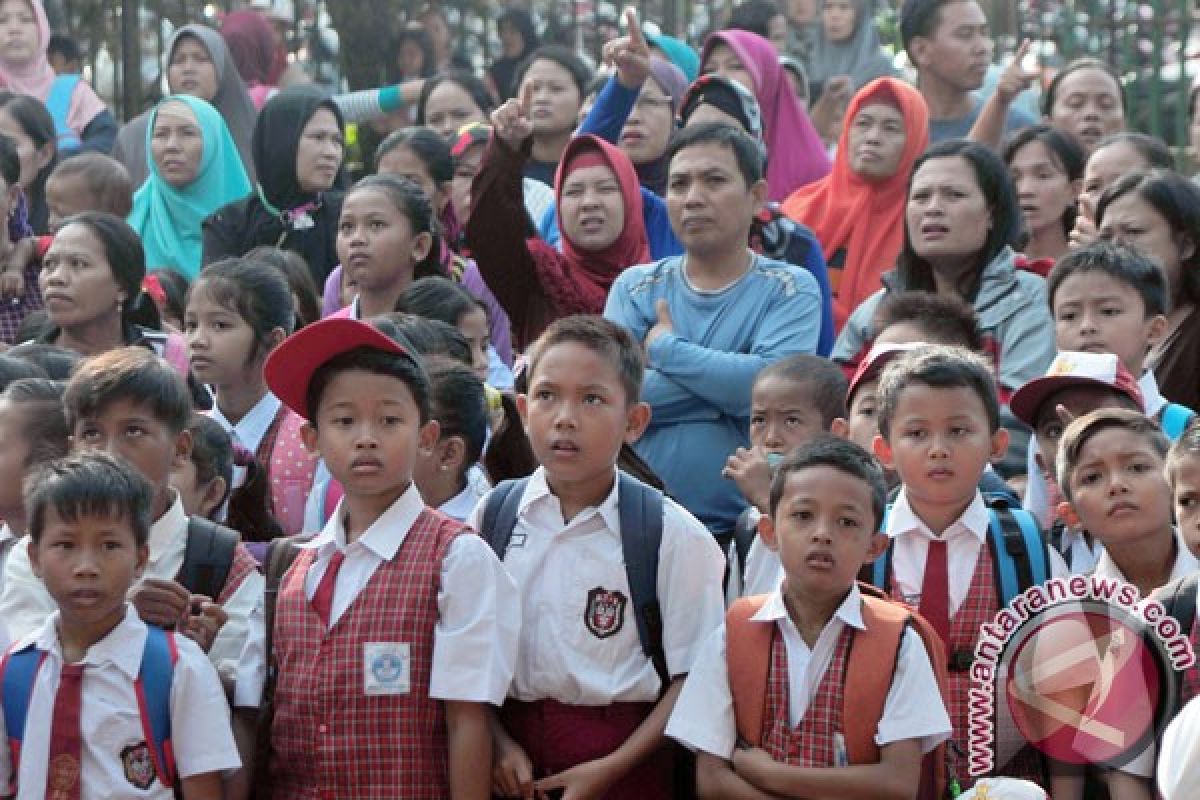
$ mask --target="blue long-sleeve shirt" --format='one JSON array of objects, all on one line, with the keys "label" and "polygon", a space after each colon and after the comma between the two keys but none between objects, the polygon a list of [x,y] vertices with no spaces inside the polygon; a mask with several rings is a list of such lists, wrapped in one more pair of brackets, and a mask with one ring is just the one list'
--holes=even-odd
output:
[{"label": "blue long-sleeve shirt", "polygon": [[659,299],[667,300],[675,331],[656,338],[648,349],[648,362],[642,398],[652,406],[652,420],[636,449],[665,482],[669,492],[714,532],[730,532],[746,503],[734,483],[720,476],[726,460],[738,446],[747,446],[752,383],[765,365],[791,354],[816,351],[821,323],[821,300],[816,282],[805,269],[756,255],[749,271],[734,284],[717,292],[697,291],[683,275],[683,258],[674,257],[631,268],[620,275],[610,291],[604,316],[628,328],[639,342],[657,322],[656,304]]}]

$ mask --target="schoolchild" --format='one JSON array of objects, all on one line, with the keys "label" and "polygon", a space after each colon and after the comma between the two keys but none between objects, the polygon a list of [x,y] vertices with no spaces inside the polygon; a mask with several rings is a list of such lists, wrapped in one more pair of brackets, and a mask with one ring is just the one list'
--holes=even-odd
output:
[{"label": "schoolchild", "polygon": [[616,468],[621,445],[636,440],[648,424],[649,406],[639,401],[644,365],[641,347],[624,328],[598,317],[572,316],[553,322],[528,353],[528,390],[518,401],[532,448],[541,466],[525,481],[500,484],[473,513],[472,522],[498,551],[518,586],[522,629],[514,679],[496,722],[495,789],[509,797],[564,790],[566,795],[622,800],[658,800],[672,797],[672,765],[663,735],[668,716],[701,642],[721,623],[724,559],[706,529],[679,505]]},{"label": "schoolchild", "polygon": [[479,463],[487,440],[488,424],[488,403],[484,385],[472,369],[443,357],[434,357],[426,360],[430,383],[431,416],[438,422],[439,434],[435,445],[428,453],[419,451],[413,479],[422,495],[429,504],[456,520],[464,521],[491,487]]},{"label": "schoolchild", "polygon": [[111,156],[95,152],[86,152],[58,163],[47,178],[45,190],[49,230],[52,235],[65,219],[85,211],[107,212],[123,219],[132,211],[133,191],[131,178],[123,165]]},{"label": "schoolchild", "polygon": [[0,773],[7,779],[6,797],[87,798],[141,798],[211,800],[223,797],[222,773],[240,766],[229,722],[229,713],[218,675],[194,641],[143,622],[126,596],[147,565],[155,488],[125,461],[103,453],[86,453],[51,462],[32,474],[26,483],[32,569],[43,582],[56,608],[36,630],[23,636],[8,652],[3,663],[5,747],[0,747]]},{"label": "schoolchild", "polygon": [[411,478],[419,451],[428,454],[437,443],[438,425],[429,418],[429,380],[419,360],[404,347],[365,322],[329,318],[304,328],[271,353],[263,370],[269,387],[284,405],[307,419],[303,432],[306,447],[319,454],[345,492],[324,529],[302,547],[277,590],[267,658],[275,677],[268,763],[263,765],[269,797],[293,799],[338,796],[366,800],[489,797],[492,745],[486,706],[502,702],[511,680],[520,618],[513,583],[485,542],[448,517],[427,507]]},{"label": "schoolchild", "polygon": [[[887,491],[880,468],[867,452],[850,442],[824,434],[801,446],[778,466],[771,486],[769,514],[760,521],[760,535],[784,565],[785,579],[767,595],[738,600],[727,617],[726,626],[711,635],[698,656],[668,725],[668,734],[697,752],[698,788],[702,797],[817,797],[864,798],[915,797],[921,776],[921,756],[949,737],[951,729],[932,661],[907,609],[861,590],[855,579],[862,564],[879,556],[888,545],[880,531]],[[868,690],[863,675],[876,677]]]}]

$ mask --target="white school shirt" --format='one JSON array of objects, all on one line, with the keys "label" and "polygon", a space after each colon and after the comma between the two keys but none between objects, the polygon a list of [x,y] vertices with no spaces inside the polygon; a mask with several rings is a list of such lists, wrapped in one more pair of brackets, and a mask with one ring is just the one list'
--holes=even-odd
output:
[{"label": "white school shirt", "polygon": [[[81,715],[81,795],[83,799],[146,798],[170,800],[174,793],[155,778],[147,789],[139,789],[128,775],[126,763],[145,753],[137,748],[146,742],[134,684],[140,667],[147,628],[130,604],[122,621],[105,637],[91,646],[84,657]],[[174,668],[170,693],[171,745],[180,778],[235,769],[241,765],[232,732],[227,702],[217,674],[197,645],[182,635],[175,635],[178,657]],[[37,631],[21,638],[13,647],[18,650],[32,643],[47,653],[34,681],[22,747],[18,779],[20,798],[44,798],[54,704],[63,661],[57,630],[58,612],[54,612]],[[12,771],[9,747],[0,747],[0,776],[9,777]],[[0,740],[7,744],[7,731],[0,730]],[[5,722],[0,714],[0,729]]]},{"label": "white school shirt", "polygon": [[[726,653],[726,632],[723,625],[707,639],[689,674],[666,727],[666,735],[694,751],[703,751],[727,760],[733,756],[737,735]],[[923,642],[915,631],[908,627],[902,638],[895,670],[874,740],[880,746],[908,739],[919,739],[922,752],[928,752],[951,736],[952,726]],[[839,638],[845,626],[864,631],[861,593],[853,584],[845,599],[827,623],[810,649],[788,614],[780,591],[772,592],[752,620],[776,622],[786,648],[788,667],[788,716],[791,727],[800,725],[834,656]]]},{"label": "white school shirt", "polygon": [[[885,533],[894,541],[892,554],[893,592],[914,608],[919,607],[929,542],[936,538],[925,523],[915,513],[907,500],[906,492],[902,488],[886,520]],[[991,517],[981,494],[977,489],[974,499],[961,516],[946,529],[940,538],[946,542],[949,604],[949,614],[954,616],[967,594],[981,550],[986,545]],[[1065,578],[1070,574],[1060,554],[1052,548],[1048,548],[1050,578]]]},{"label": "white school shirt", "polygon": [[268,391],[236,424],[230,422],[215,403],[209,414],[211,418],[230,434],[232,440],[252,454],[256,453],[281,406],[281,401]]},{"label": "white school shirt", "polygon": [[[756,534],[747,553],[741,596],[753,596],[771,593],[779,589],[785,576],[778,553],[767,546],[760,536]],[[751,509],[755,525],[762,515],[757,509]]]},{"label": "white school shirt", "polygon": [[491,488],[484,470],[476,463],[470,467],[466,475],[466,485],[462,491],[441,505],[438,510],[458,521],[465,522],[479,502],[487,495]]},{"label": "white school shirt", "polygon": [[[502,704],[511,681],[520,625],[515,585],[489,546],[480,537],[469,532],[455,538],[446,552],[441,572],[429,694],[434,699]],[[316,550],[315,559],[305,578],[305,593],[310,601],[336,549],[344,551],[345,558],[337,576],[331,607],[330,625],[335,624],[361,592],[380,565],[395,558],[417,518],[426,507],[414,483],[354,543],[346,544],[341,503],[321,533],[301,548]]]},{"label": "white school shirt", "polygon": [[[7,624],[10,636],[16,641],[38,630],[57,607],[41,580],[34,574],[29,560],[27,547],[23,544],[13,550],[6,567],[4,591],[0,598],[0,618]],[[249,573],[222,607],[228,615],[228,620],[218,633],[208,653],[209,659],[222,675],[233,677],[248,634],[248,618],[264,592],[264,577],[256,571]],[[149,535],[149,559],[142,577],[166,580],[175,580],[182,565],[187,538],[188,519],[177,491],[172,505],[151,527]]]},{"label": "white school shirt", "polygon": [[[560,502],[547,485],[544,469],[539,467],[531,477],[518,507],[518,518],[503,562],[518,586],[522,624],[516,669],[509,696],[522,701],[549,699],[572,705],[603,706],[618,702],[656,702],[662,683],[640,644],[621,543],[616,472],[612,490],[598,506],[584,509],[568,523],[564,521]],[[663,646],[669,673],[674,677],[688,672],[699,648],[724,617],[722,583],[725,561],[711,534],[683,508],[666,498],[656,587],[662,612]],[[485,503],[472,514],[472,528],[479,524]]]},{"label": "white school shirt", "polygon": [[0,593],[2,593],[4,582],[4,574],[6,565],[10,554],[21,540],[22,537],[18,536],[7,523],[3,523],[0,527]]}]

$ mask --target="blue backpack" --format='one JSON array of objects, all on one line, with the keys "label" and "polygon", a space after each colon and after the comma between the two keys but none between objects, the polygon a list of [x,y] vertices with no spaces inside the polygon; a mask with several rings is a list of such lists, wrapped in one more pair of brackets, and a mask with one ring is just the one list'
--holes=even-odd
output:
[{"label": "blue backpack", "polygon": [[[177,781],[171,741],[170,698],[174,667],[179,655],[173,635],[155,626],[147,625],[147,635],[135,688],[146,741],[152,745],[150,749],[157,777],[163,787],[173,787]],[[25,731],[30,700],[36,676],[47,654],[31,644],[21,650],[8,653],[0,667],[4,721],[8,736],[13,775],[18,775],[19,757]]]},{"label": "blue backpack", "polygon": [[82,141],[67,124],[72,96],[82,76],[76,74],[64,74],[55,77],[46,100],[46,106],[55,124],[58,152],[62,154],[73,154],[82,147]]},{"label": "blue backpack", "polygon": [[1168,403],[1162,410],[1159,421],[1161,429],[1170,441],[1174,442],[1178,440],[1189,422],[1195,414],[1193,410],[1180,404]]}]

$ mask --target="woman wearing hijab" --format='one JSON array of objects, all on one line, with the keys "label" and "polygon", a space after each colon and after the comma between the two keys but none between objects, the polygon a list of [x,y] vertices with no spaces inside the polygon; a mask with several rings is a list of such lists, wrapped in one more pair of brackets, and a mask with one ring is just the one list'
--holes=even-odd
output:
[{"label": "woman wearing hijab", "polygon": [[41,0],[3,0],[0,4],[0,14],[7,18],[5,39],[0,48],[0,84],[19,94],[29,95],[44,103],[54,121],[59,155],[67,155],[86,150],[105,153],[111,151],[117,127],[114,117],[88,83],[77,74],[57,75],[47,58],[46,51],[51,32]]},{"label": "woman wearing hijab", "polygon": [[881,275],[894,267],[904,241],[904,219],[907,185],[913,164],[928,144],[928,110],[920,92],[899,79],[884,77],[870,83],[856,94],[848,107],[831,174],[824,179],[797,190],[783,205],[784,213],[813,230],[823,249],[834,299],[835,326],[839,331],[852,311],[881,287]]},{"label": "woman wearing hijab", "polygon": [[653,52],[674,64],[682,72],[689,84],[699,76],[700,58],[696,51],[684,41],[667,35],[646,33],[646,38]]},{"label": "woman wearing hijab", "polygon": [[[224,119],[247,174],[253,181],[256,168],[251,153],[251,143],[255,125],[256,111],[224,39],[214,29],[198,24],[189,24],[178,29],[168,44],[167,83],[171,94],[196,96],[212,105]],[[149,111],[138,116],[120,129],[112,155],[125,166],[135,187],[139,186],[147,179],[149,162],[146,147],[150,115]]]},{"label": "woman wearing hijab", "polygon": [[807,70],[810,85],[818,95],[833,77],[849,76],[853,90],[858,90],[877,78],[895,75],[895,69],[881,45],[874,17],[875,7],[874,0],[824,0],[822,8],[822,26],[808,61]]},{"label": "woman wearing hijab", "polygon": [[253,193],[214,212],[203,224],[203,265],[222,258],[240,256],[259,245],[268,245],[290,250],[305,258],[317,286],[321,286],[337,262],[336,237],[343,195],[333,187],[340,184],[344,154],[343,119],[337,105],[320,90],[311,86],[295,86],[283,90],[265,104],[254,130],[252,149],[258,182]]},{"label": "woman wearing hijab", "polygon": [[202,223],[213,211],[248,194],[252,187],[243,167],[234,142],[222,118],[213,106],[194,96],[179,95],[166,98],[152,111],[147,129],[148,178],[135,195],[129,223],[142,238],[148,269],[174,268],[193,280],[200,270],[202,251]]},{"label": "woman wearing hijab", "polygon": [[507,9],[497,20],[497,28],[503,49],[502,55],[487,70],[487,78],[495,95],[502,101],[515,97],[517,87],[515,78],[517,69],[523,60],[539,46],[539,40],[534,21],[530,13],[522,9]]},{"label": "woman wearing hijab", "polygon": [[743,30],[723,30],[711,34],[705,42],[701,60],[704,72],[714,72],[742,83],[753,91],[762,113],[765,144],[770,155],[767,166],[769,197],[772,201],[782,201],[797,189],[826,176],[830,170],[830,162],[821,139],[794,92],[772,44],[760,36]]}]

